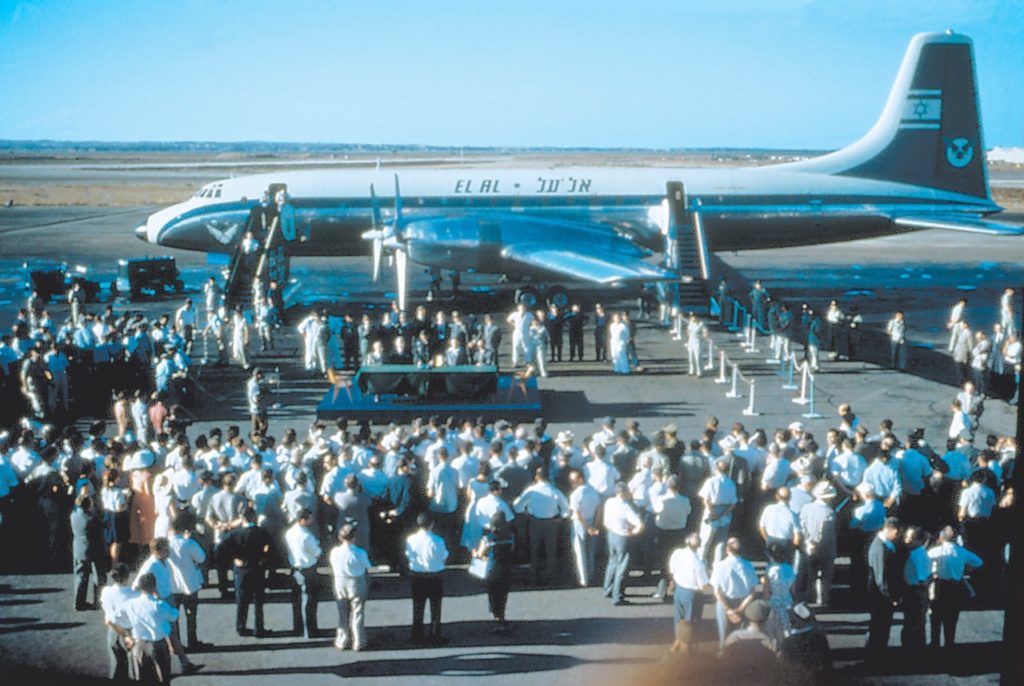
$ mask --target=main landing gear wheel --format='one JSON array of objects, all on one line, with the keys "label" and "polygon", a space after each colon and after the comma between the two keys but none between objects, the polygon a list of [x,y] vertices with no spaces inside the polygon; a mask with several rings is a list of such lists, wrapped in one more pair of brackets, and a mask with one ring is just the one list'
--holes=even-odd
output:
[{"label": "main landing gear wheel", "polygon": [[529,310],[536,309],[537,306],[544,303],[538,290],[530,286],[525,286],[515,290],[514,299],[517,304],[522,303],[526,305]]},{"label": "main landing gear wheel", "polygon": [[545,296],[548,305],[556,305],[562,313],[566,311],[570,308],[570,297],[566,288],[559,285],[554,285],[547,289]]}]

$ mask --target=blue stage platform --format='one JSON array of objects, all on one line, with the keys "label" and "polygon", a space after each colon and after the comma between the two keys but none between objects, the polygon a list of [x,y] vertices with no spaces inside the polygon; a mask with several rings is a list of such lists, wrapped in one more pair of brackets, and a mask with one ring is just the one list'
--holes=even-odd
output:
[{"label": "blue stage platform", "polygon": [[391,394],[372,395],[362,393],[356,378],[337,379],[334,386],[328,389],[316,410],[319,418],[324,420],[345,417],[354,421],[369,420],[377,425],[392,421],[407,422],[415,417],[435,415],[476,418],[481,416],[487,421],[502,419],[513,421],[531,420],[542,415],[542,405],[536,377],[522,379],[512,373],[498,374],[496,391],[475,399],[457,399],[430,397],[421,399]]}]

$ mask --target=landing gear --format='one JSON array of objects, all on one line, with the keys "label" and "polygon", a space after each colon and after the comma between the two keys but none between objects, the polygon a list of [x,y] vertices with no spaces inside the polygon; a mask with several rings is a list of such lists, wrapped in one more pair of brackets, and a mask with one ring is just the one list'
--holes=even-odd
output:
[{"label": "landing gear", "polygon": [[547,289],[544,295],[548,306],[554,305],[558,307],[559,311],[564,312],[568,311],[570,304],[570,298],[568,290],[564,287],[560,285],[553,285]]},{"label": "landing gear", "polygon": [[531,286],[524,286],[517,289],[514,294],[514,301],[517,303],[522,303],[526,305],[529,310],[533,310],[544,303],[539,291],[535,288]]}]

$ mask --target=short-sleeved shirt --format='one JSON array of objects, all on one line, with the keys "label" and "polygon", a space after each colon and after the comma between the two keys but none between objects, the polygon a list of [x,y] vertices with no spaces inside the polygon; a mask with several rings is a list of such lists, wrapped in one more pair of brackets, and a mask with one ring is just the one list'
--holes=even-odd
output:
[{"label": "short-sleeved shirt", "polygon": [[725,597],[732,600],[742,599],[754,592],[758,580],[753,565],[745,559],[729,555],[715,563],[710,578],[710,585]]}]

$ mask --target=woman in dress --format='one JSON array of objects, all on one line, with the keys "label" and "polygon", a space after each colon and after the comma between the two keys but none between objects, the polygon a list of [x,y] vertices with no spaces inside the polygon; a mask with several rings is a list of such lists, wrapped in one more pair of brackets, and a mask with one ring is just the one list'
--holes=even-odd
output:
[{"label": "woman in dress", "polygon": [[776,647],[781,645],[791,627],[790,614],[794,605],[792,590],[796,580],[796,574],[788,560],[791,556],[790,550],[784,544],[774,541],[768,544],[768,563],[763,583],[765,596],[771,607],[771,613],[764,627],[765,633],[772,638]]},{"label": "woman in dress", "polygon": [[128,398],[125,391],[118,391],[113,406],[113,416],[118,430],[117,437],[122,438],[127,434],[131,425],[131,416]]},{"label": "woman in dress", "polygon": [[630,370],[627,352],[629,337],[628,325],[622,319],[620,314],[616,313],[612,315],[611,322],[608,327],[608,341],[613,373],[628,374]]},{"label": "woman in dress", "polygon": [[512,574],[514,537],[513,531],[503,511],[498,510],[493,516],[483,538],[473,555],[479,558],[490,558],[491,566],[485,581],[487,592],[489,609],[497,624],[491,632],[499,634],[508,632],[509,628],[505,615]]},{"label": "woman in dress", "polygon": [[156,516],[152,484],[153,476],[151,471],[155,460],[154,454],[150,450],[142,449],[132,455],[125,466],[129,473],[129,486],[131,493],[129,528],[129,542],[144,552],[154,538],[154,528]]}]

